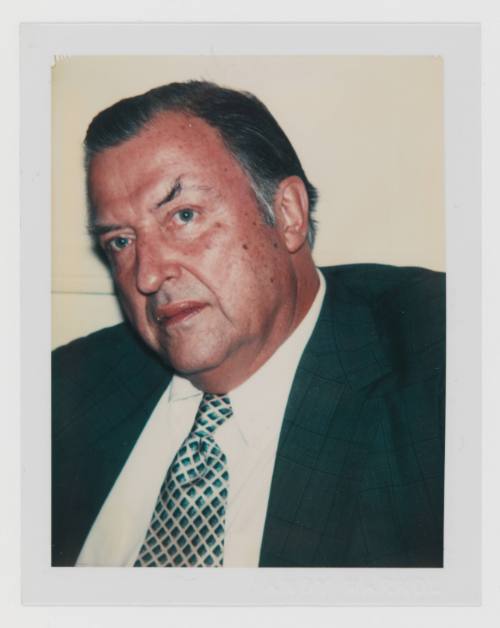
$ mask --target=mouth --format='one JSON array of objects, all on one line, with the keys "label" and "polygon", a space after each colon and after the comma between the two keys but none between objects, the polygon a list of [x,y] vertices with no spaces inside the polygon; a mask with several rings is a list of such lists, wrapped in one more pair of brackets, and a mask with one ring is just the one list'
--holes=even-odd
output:
[{"label": "mouth", "polygon": [[157,324],[169,328],[194,317],[202,310],[206,307],[205,303],[193,301],[182,301],[157,307],[154,313],[154,319]]}]

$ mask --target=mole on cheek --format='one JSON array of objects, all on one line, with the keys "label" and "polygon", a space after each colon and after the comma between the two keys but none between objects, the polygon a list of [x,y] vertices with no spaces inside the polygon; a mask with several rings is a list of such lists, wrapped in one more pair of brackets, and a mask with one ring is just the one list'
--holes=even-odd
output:
[{"label": "mole on cheek", "polygon": [[244,243],[242,246],[243,249],[248,250],[248,245]]},{"label": "mole on cheek", "polygon": [[274,277],[270,277],[270,282],[273,283],[274,283]]}]

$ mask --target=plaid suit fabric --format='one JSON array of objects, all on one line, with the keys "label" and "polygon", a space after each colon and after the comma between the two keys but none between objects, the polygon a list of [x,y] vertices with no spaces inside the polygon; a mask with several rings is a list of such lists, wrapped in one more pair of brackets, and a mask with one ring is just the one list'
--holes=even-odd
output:
[{"label": "plaid suit fabric", "polygon": [[[443,274],[416,268],[399,268],[375,265],[355,265],[322,270],[327,281],[327,292],[318,323],[299,363],[281,430],[261,550],[260,566],[441,566],[442,559],[444,460],[444,405],[445,307]],[[170,379],[171,373],[152,356],[123,324],[75,342],[54,352],[53,374],[53,565],[73,565],[89,530],[139,434]]]},{"label": "plaid suit fabric", "polygon": [[328,295],[314,334],[300,362],[292,395],[289,400],[279,443],[260,561],[261,566],[441,566],[443,542],[444,432],[444,358],[445,342],[444,281],[441,274],[405,268],[405,282],[397,281],[397,274],[376,266],[357,267],[356,282],[346,286],[341,275]]}]

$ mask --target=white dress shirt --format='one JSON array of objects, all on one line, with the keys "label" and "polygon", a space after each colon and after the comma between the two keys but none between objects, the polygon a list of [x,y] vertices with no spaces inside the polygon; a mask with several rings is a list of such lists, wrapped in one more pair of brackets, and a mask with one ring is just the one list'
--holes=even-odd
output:
[{"label": "white dress shirt", "polygon": [[[325,293],[325,280],[319,272],[320,287],[309,311],[293,333],[255,374],[240,386],[228,393],[234,415],[216,430],[214,437],[227,458],[229,486],[224,539],[224,567],[257,567],[258,563],[277,446],[286,406],[298,363],[317,321]],[[143,543],[165,475],[177,451],[192,428],[202,395],[187,379],[175,375],[153,412],[94,522],[77,561],[77,566],[132,566]]]}]

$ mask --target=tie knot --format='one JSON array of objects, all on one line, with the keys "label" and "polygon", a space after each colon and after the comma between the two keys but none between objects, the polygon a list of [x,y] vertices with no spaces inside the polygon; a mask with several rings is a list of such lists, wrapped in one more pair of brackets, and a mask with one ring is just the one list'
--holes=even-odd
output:
[{"label": "tie knot", "polygon": [[209,434],[213,433],[216,429],[219,426],[232,416],[233,413],[228,395],[208,393],[204,393],[198,410],[192,431],[200,435]]}]

